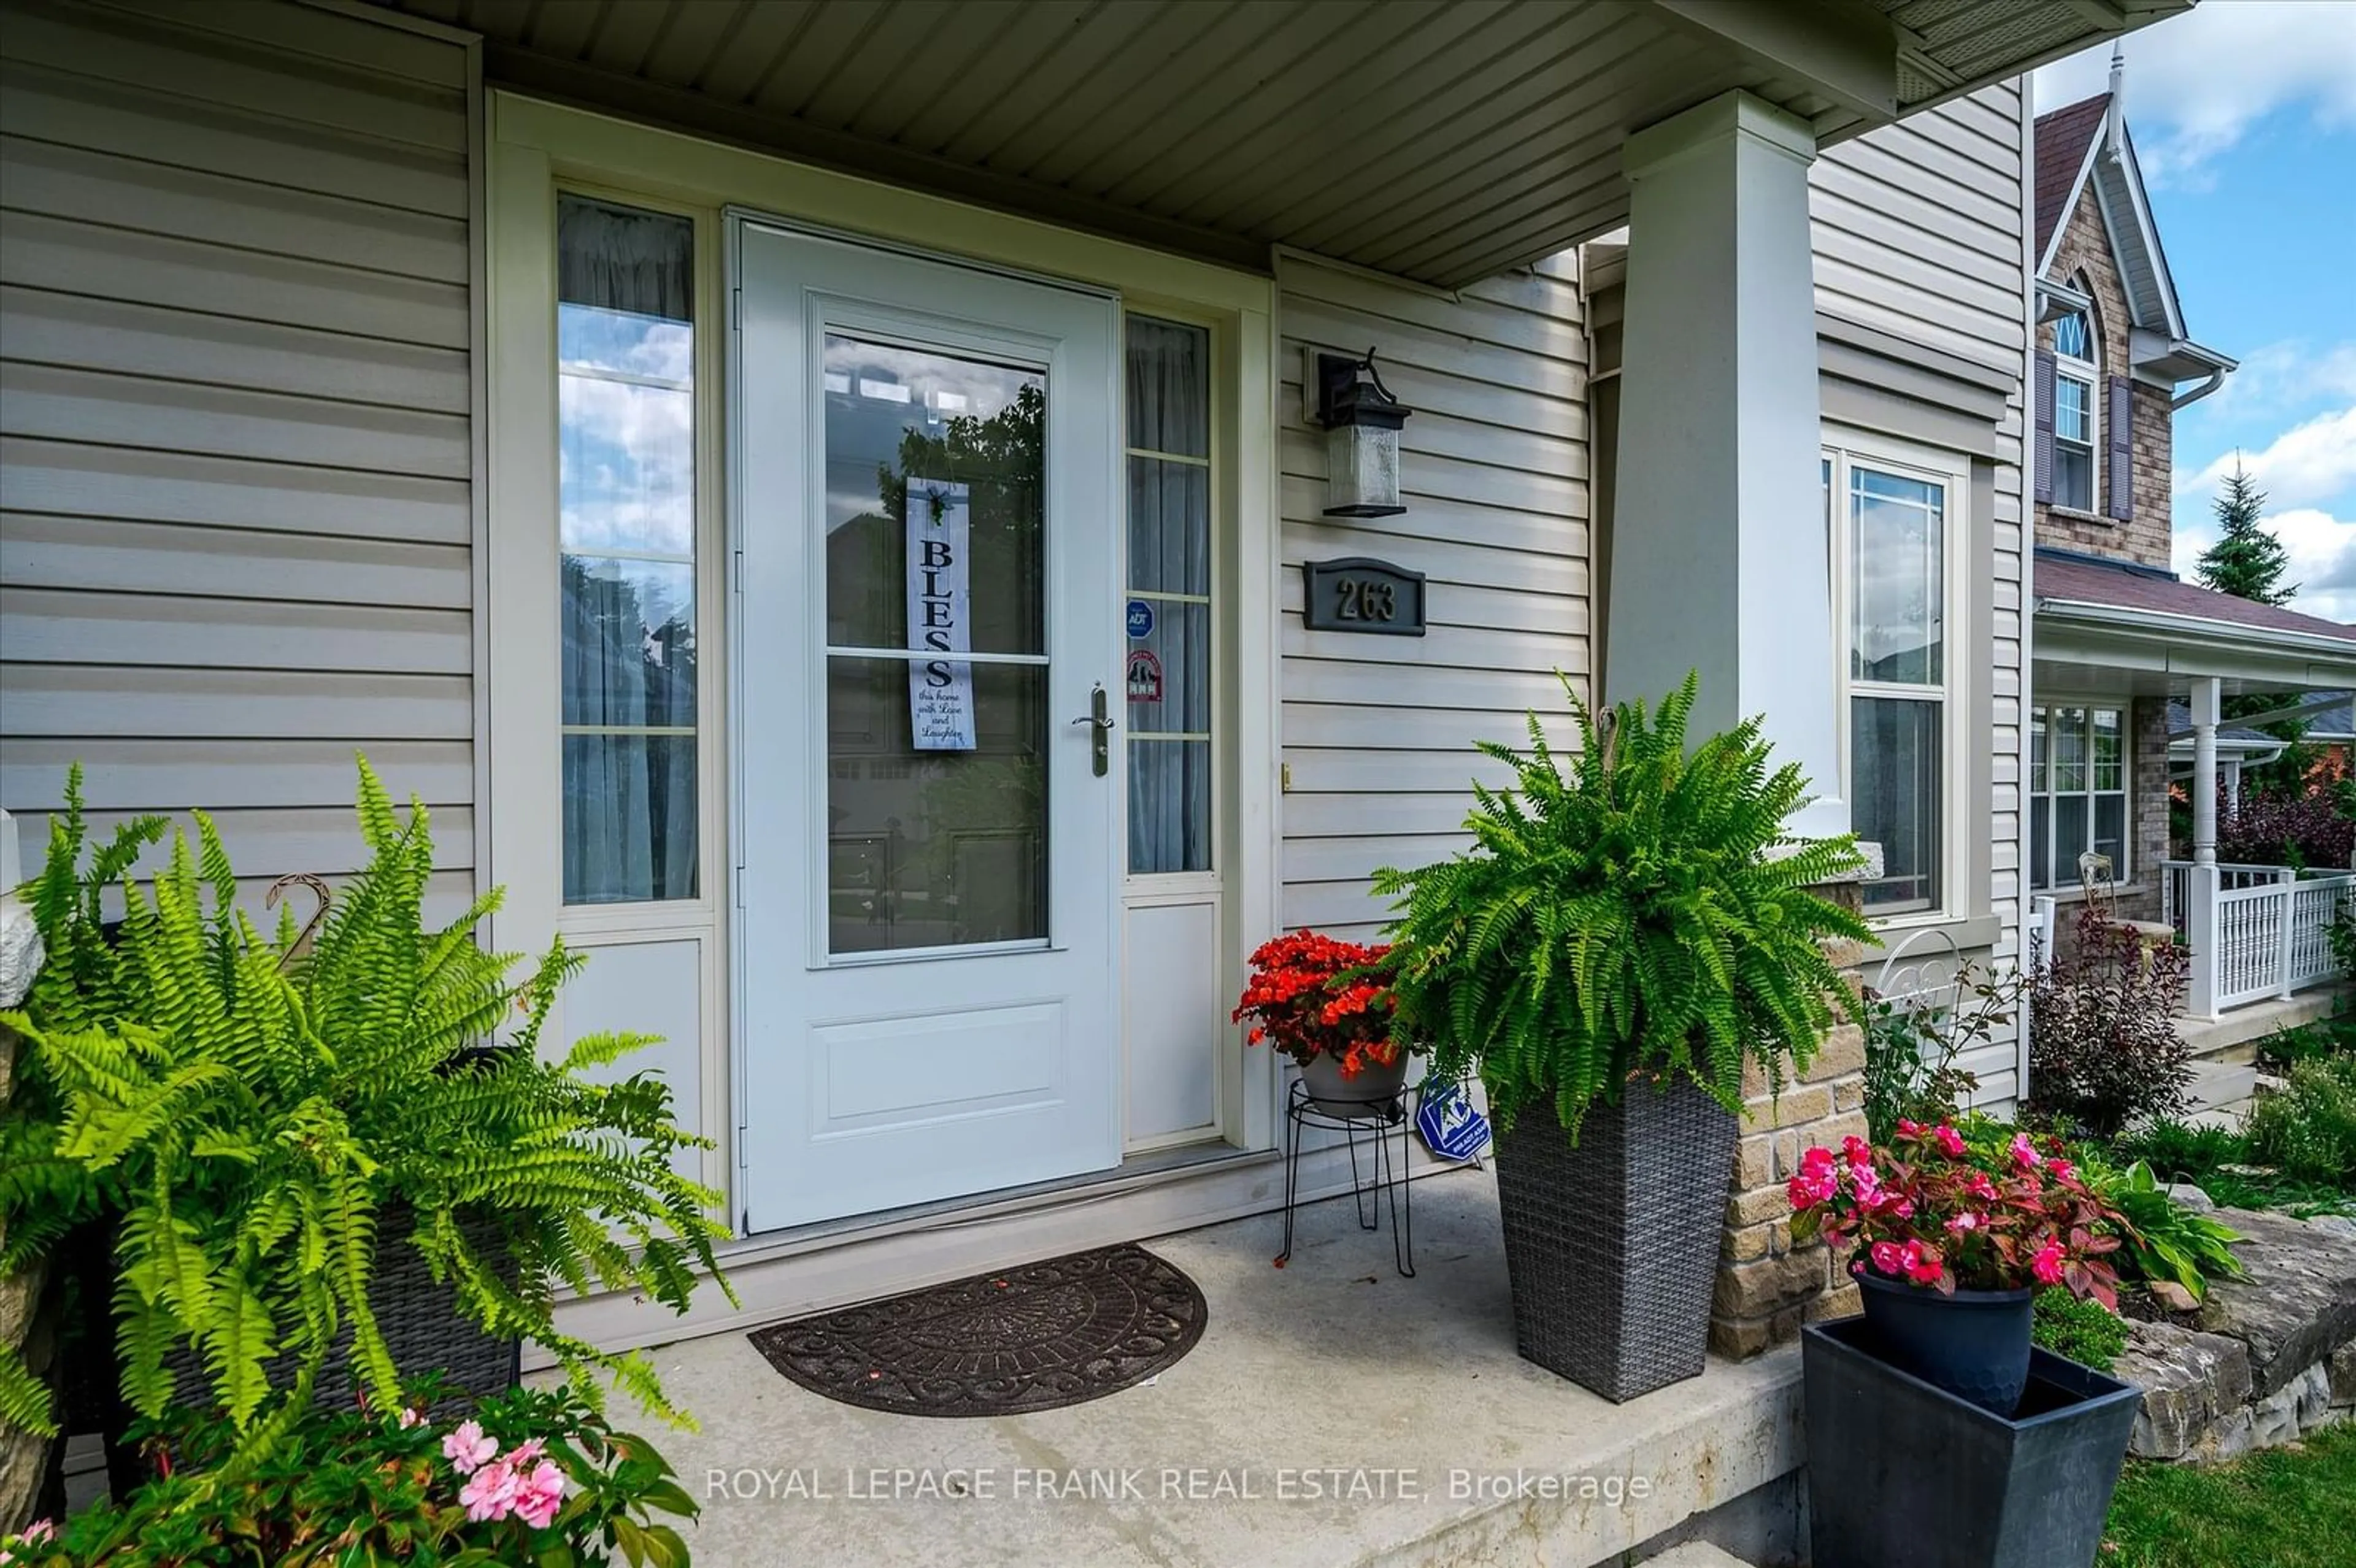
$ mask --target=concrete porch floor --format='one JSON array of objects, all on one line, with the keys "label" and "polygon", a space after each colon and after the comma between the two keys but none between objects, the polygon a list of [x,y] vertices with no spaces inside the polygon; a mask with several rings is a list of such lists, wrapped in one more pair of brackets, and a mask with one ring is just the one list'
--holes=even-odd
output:
[{"label": "concrete porch floor", "polygon": [[1155,1381],[1082,1406],[1017,1416],[953,1420],[887,1415],[822,1400],[782,1378],[738,1332],[681,1342],[650,1352],[669,1390],[702,1424],[696,1435],[647,1428],[705,1511],[690,1538],[698,1567],[1052,1564],[1058,1568],[1337,1568],[1341,1565],[1530,1564],[1579,1568],[1608,1560],[1794,1470],[1802,1461],[1796,1349],[1739,1365],[1712,1360],[1705,1375],[1617,1407],[1516,1356],[1493,1177],[1469,1169],[1419,1180],[1415,1195],[1416,1279],[1396,1275],[1389,1234],[1360,1232],[1346,1198],[1302,1210],[1291,1264],[1274,1269],[1281,1217],[1266,1215],[1147,1243],[1201,1285],[1210,1322],[1197,1348]]}]

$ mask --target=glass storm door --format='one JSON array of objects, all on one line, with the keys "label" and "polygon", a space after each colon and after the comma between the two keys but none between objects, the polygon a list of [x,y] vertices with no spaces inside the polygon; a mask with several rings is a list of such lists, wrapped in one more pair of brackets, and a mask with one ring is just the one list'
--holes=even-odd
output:
[{"label": "glass storm door", "polygon": [[745,1097],[740,1123],[746,1229],[768,1230],[1108,1168],[1119,1160],[1115,974],[1122,748],[1109,733],[1119,675],[1117,304],[1111,298],[737,219],[737,600],[738,1027]]}]

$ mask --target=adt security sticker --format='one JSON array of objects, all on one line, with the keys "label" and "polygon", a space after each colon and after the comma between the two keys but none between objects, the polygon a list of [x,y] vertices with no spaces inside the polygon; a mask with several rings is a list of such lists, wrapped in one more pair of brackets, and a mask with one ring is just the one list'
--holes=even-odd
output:
[{"label": "adt security sticker", "polygon": [[1126,603],[1126,625],[1128,637],[1132,640],[1142,640],[1151,635],[1156,624],[1155,613],[1151,604],[1145,601],[1132,599]]},{"label": "adt security sticker", "polygon": [[1434,1156],[1455,1162],[1475,1158],[1490,1140],[1491,1129],[1484,1116],[1471,1104],[1462,1084],[1426,1083],[1419,1091],[1417,1125],[1423,1139]]}]

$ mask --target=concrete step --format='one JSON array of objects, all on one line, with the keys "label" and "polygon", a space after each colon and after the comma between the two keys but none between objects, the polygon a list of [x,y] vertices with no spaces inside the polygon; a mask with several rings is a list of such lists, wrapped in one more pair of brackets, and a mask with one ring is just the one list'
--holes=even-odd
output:
[{"label": "concrete step", "polygon": [[2179,1019],[2177,1029],[2197,1058],[2233,1063],[2252,1062],[2266,1038],[2278,1030],[2298,1027],[2329,1016],[2341,999],[2339,987],[2320,985],[2300,992],[2287,999],[2268,999],[2235,1008],[2215,1020]]},{"label": "concrete step", "polygon": [[2190,1065],[2193,1079],[2189,1086],[2191,1112],[2200,1113],[2236,1106],[2249,1100],[2256,1088],[2260,1074],[2254,1066],[2244,1064],[2225,1064],[2208,1060],[2195,1060]]},{"label": "concrete step", "polygon": [[1708,1542],[1691,1541],[1674,1548],[1660,1555],[1644,1560],[1643,1568],[1751,1568],[1743,1561]]}]

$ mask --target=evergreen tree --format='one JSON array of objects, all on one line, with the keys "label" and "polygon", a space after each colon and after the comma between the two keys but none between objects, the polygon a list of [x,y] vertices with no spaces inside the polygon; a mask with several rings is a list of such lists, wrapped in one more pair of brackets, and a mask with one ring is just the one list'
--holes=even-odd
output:
[{"label": "evergreen tree", "polygon": [[2206,588],[2270,605],[2284,604],[2297,593],[2298,584],[2276,587],[2289,564],[2283,543],[2261,526],[2266,496],[2254,485],[2238,461],[2234,469],[2214,504],[2221,537],[2197,560],[2195,575]]}]

